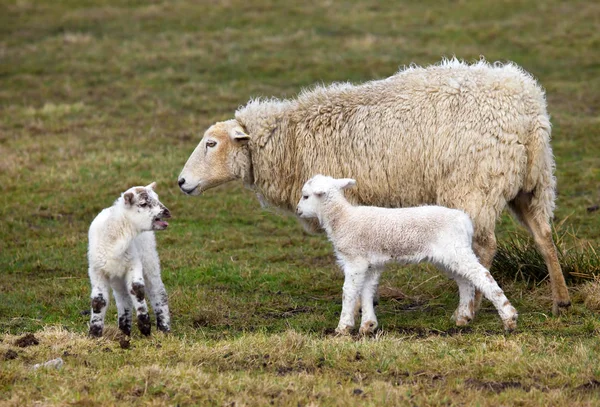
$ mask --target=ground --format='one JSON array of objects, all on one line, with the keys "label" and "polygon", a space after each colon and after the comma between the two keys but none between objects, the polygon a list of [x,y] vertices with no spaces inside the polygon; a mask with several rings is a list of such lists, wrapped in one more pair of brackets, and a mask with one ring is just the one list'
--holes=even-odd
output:
[{"label": "ground", "polygon": [[[0,4],[0,405],[208,404],[213,405],[597,405],[600,401],[599,285],[591,279],[599,271],[600,216],[600,29],[600,5],[593,1],[407,2],[393,6],[364,1],[322,2],[60,1],[6,0]],[[512,60],[533,74],[545,88],[552,120],[558,194],[554,226],[573,301],[571,312],[559,318],[551,317],[550,288],[525,232],[506,213],[498,224],[498,236],[502,251],[492,271],[521,315],[517,333],[504,335],[500,319],[488,302],[469,327],[457,329],[450,318],[458,301],[455,285],[431,267],[391,267],[383,274],[377,311],[381,329],[375,338],[337,338],[332,334],[340,313],[342,277],[325,236],[307,236],[294,219],[261,208],[254,195],[237,183],[224,185],[195,198],[179,193],[176,177],[204,131],[212,122],[231,118],[236,108],[256,96],[294,97],[303,87],[336,81],[360,82],[385,77],[411,62],[426,65],[454,55],[464,60]],[[109,310],[106,337],[98,341],[86,338],[90,295],[86,261],[87,229],[94,216],[132,185],[146,185],[155,180],[160,199],[174,214],[168,230],[156,234],[173,317],[173,334],[144,338],[136,330],[128,340],[117,335],[114,301]],[[59,357],[65,362],[61,369],[32,367]]]}]

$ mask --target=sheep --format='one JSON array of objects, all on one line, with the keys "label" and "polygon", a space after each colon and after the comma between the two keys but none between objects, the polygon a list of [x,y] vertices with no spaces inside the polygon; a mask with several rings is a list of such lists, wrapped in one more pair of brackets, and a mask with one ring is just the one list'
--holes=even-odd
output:
[{"label": "sheep", "polygon": [[[543,90],[531,75],[513,63],[490,64],[483,60],[470,65],[452,58],[428,67],[410,66],[385,79],[359,84],[340,83],[304,90],[295,100],[255,99],[237,110],[234,119],[214,124],[206,132],[179,175],[178,183],[184,194],[195,195],[228,181],[239,179],[256,193],[261,203],[293,213],[302,186],[314,173],[326,173],[337,178],[350,177],[357,179],[360,186],[349,192],[349,199],[357,204],[393,207],[440,205],[465,211],[472,219],[474,226],[473,248],[483,266],[489,269],[496,251],[495,223],[506,205],[532,235],[549,271],[555,316],[570,306],[570,298],[552,237],[550,222],[555,206],[554,160],[549,142],[551,128]],[[300,220],[308,231],[317,231],[315,222]],[[480,296],[478,292],[475,307],[479,307]]]},{"label": "sheep", "polygon": [[374,298],[383,266],[391,260],[405,264],[427,261],[444,271],[458,283],[460,300],[455,317],[462,326],[474,315],[475,287],[496,307],[507,331],[515,330],[518,314],[487,269],[481,265],[472,249],[473,226],[468,215],[461,211],[439,206],[426,206],[394,209],[368,206],[353,206],[345,199],[342,190],[356,185],[355,179],[337,179],[319,174],[308,180],[302,189],[302,196],[297,206],[297,215],[302,218],[317,218],[333,245],[336,256],[344,272],[343,299],[341,316],[336,332],[343,335],[348,334],[354,325],[354,312],[359,296],[362,307],[360,334],[369,334],[374,332],[378,325],[373,305]]},{"label": "sheep", "polygon": [[156,182],[145,187],[139,186],[128,189],[116,200],[112,206],[101,211],[92,222],[89,229],[88,259],[91,288],[91,314],[89,335],[93,337],[102,337],[105,316],[109,301],[109,288],[112,288],[118,309],[118,328],[126,335],[131,335],[132,311],[136,310],[138,327],[143,335],[151,335],[151,325],[145,298],[147,294],[154,310],[158,329],[164,332],[170,332],[170,319],[167,293],[161,278],[159,257],[156,248],[154,230],[165,230],[169,223],[163,220],[171,217],[170,211],[160,202],[155,190]]}]

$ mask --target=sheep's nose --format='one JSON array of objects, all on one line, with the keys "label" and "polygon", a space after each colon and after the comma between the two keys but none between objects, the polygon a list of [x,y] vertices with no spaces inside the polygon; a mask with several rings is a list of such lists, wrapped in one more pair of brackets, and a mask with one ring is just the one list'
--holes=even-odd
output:
[{"label": "sheep's nose", "polygon": [[170,209],[164,208],[163,213],[163,217],[166,218],[171,218],[171,214],[169,210]]},{"label": "sheep's nose", "polygon": [[185,182],[185,178],[180,178],[178,181],[178,185],[181,187]]}]

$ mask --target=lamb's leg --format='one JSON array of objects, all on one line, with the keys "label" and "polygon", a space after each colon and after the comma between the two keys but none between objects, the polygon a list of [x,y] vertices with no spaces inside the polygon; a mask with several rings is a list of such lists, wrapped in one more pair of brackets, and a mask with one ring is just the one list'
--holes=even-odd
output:
[{"label": "lamb's leg", "polygon": [[[343,269],[345,277],[343,288],[342,309],[339,323],[336,329],[336,333],[343,335],[349,334],[354,325],[354,312],[358,299],[361,294],[367,271],[368,263],[361,261],[348,261],[342,260],[343,264]],[[365,304],[363,304],[363,314],[365,311]]]},{"label": "lamb's leg", "polygon": [[122,278],[113,282],[113,290],[118,311],[118,325],[120,330],[126,335],[130,336],[131,332],[132,320],[133,304],[130,295],[127,290],[126,283]]},{"label": "lamb's leg", "polygon": [[93,337],[101,337],[103,332],[104,320],[109,300],[109,289],[110,285],[108,279],[98,273],[94,270],[89,271],[92,291],[91,294],[91,314],[89,331],[89,335]]},{"label": "lamb's leg", "polygon": [[474,318],[475,312],[475,295],[476,291],[474,286],[466,279],[458,275],[453,275],[452,277],[456,282],[458,286],[460,299],[459,300],[459,304],[453,316],[457,326],[466,326]]},{"label": "lamb's leg", "polygon": [[144,279],[146,286],[148,297],[156,317],[157,328],[163,332],[170,332],[170,317],[167,292],[161,278],[159,259],[156,253],[152,253],[142,258],[143,265]]},{"label": "lamb's leg", "polygon": [[137,316],[137,323],[141,333],[146,336],[149,336],[151,332],[151,327],[150,318],[148,312],[148,308],[145,299],[145,287],[142,270],[141,262],[136,262],[128,274],[126,279],[127,283],[127,288],[129,292],[132,303],[136,310]]},{"label": "lamb's leg", "polygon": [[378,325],[378,323],[374,308],[374,298],[376,294],[380,278],[383,268],[381,267],[372,266],[367,271],[363,287],[361,293],[362,314],[361,321],[361,326],[358,332],[362,335],[366,335],[374,333]]},{"label": "lamb's leg", "polygon": [[447,263],[447,267],[454,273],[465,278],[472,283],[475,288],[481,291],[484,296],[496,307],[503,322],[505,330],[510,331],[515,329],[518,316],[516,309],[512,306],[502,290],[487,269],[480,264],[473,252],[463,252],[454,259]]},{"label": "lamb's leg", "polygon": [[[473,249],[479,260],[479,263],[484,266],[488,270],[490,270],[497,250],[497,243],[495,235],[492,228],[492,231],[487,233],[483,233],[479,236],[475,236],[473,240]],[[475,291],[474,309],[475,313],[479,310],[481,306],[482,294],[479,290]]]}]

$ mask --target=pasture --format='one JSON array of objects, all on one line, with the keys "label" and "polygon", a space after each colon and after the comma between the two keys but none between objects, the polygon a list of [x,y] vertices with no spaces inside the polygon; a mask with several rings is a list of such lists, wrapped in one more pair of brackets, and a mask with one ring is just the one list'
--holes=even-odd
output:
[{"label": "pasture", "polygon": [[[591,1],[403,2],[396,5],[363,1],[141,1],[3,0],[0,4],[0,405],[221,405],[232,406],[295,405],[492,405],[598,405],[600,401],[600,282],[600,252],[600,3]],[[520,315],[518,332],[506,335],[492,305],[487,301],[470,326],[457,329],[450,318],[458,301],[456,285],[430,266],[388,267],[381,280],[377,312],[381,329],[374,338],[334,337],[341,306],[342,277],[325,236],[308,236],[293,218],[262,209],[252,192],[233,182],[196,197],[185,196],[178,189],[177,176],[205,129],[216,121],[232,118],[236,108],[256,96],[292,98],[305,86],[336,81],[360,82],[389,76],[406,64],[428,65],[454,55],[463,60],[512,60],[533,74],[545,88],[552,121],[558,192],[554,228],[573,304],[566,316],[551,317],[550,287],[525,231],[506,213],[498,224],[500,252],[492,271]],[[87,274],[87,230],[93,218],[132,185],[146,185],[156,180],[158,195],[173,214],[169,228],[156,235],[172,316],[172,334],[143,338],[135,327],[130,341],[117,335],[114,300],[107,314],[107,335],[98,341],[87,338],[90,287]],[[33,365],[59,357],[65,362],[61,369],[33,369]]]}]

